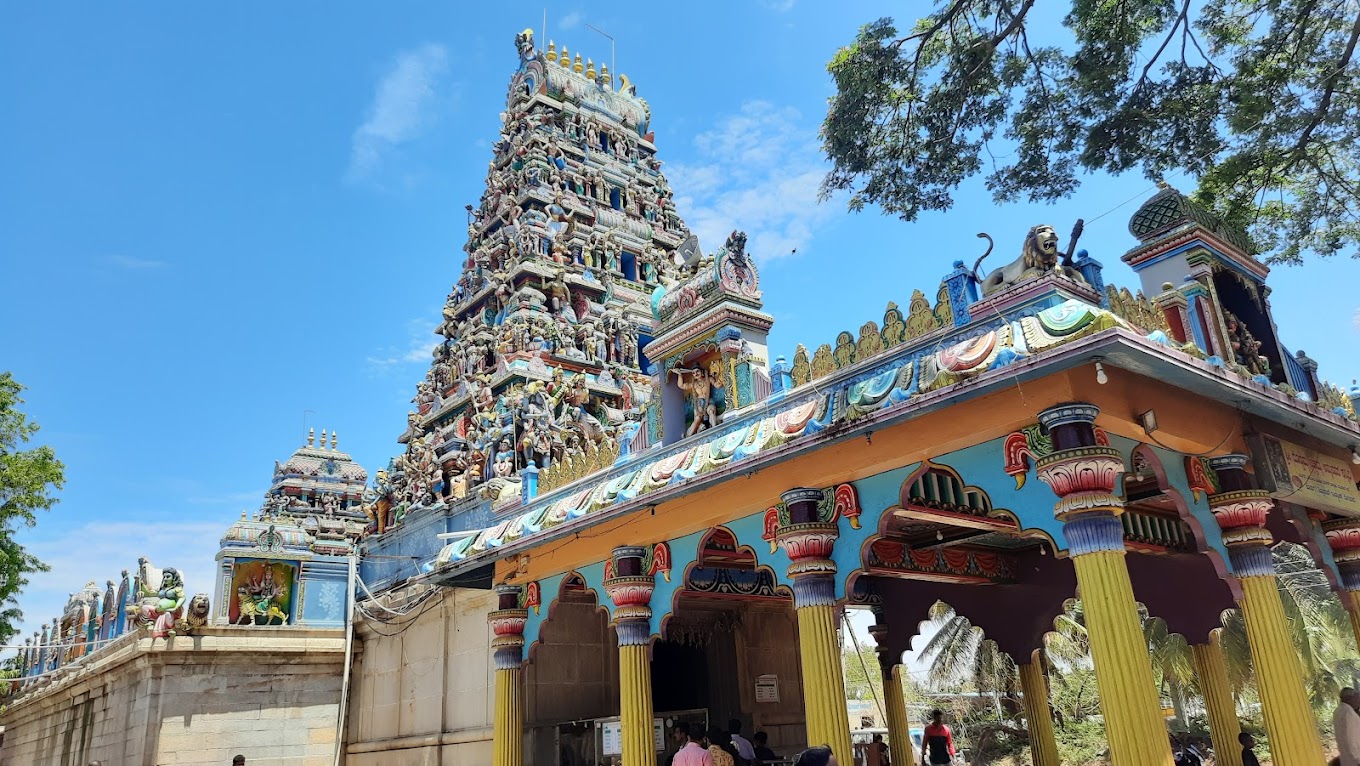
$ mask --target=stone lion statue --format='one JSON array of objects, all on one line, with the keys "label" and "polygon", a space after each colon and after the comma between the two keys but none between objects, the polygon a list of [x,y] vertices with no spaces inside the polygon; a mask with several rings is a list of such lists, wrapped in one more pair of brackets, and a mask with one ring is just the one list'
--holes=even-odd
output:
[{"label": "stone lion statue", "polygon": [[204,593],[198,593],[193,596],[189,602],[186,614],[179,627],[183,634],[190,634],[194,630],[205,626],[209,623],[211,615],[209,596]]},{"label": "stone lion statue", "polygon": [[974,278],[980,282],[982,295],[986,296],[1012,286],[1024,280],[1055,272],[1079,281],[1084,281],[1079,273],[1071,264],[1071,248],[1081,234],[1082,224],[1080,220],[1074,230],[1068,253],[1060,257],[1058,249],[1059,237],[1053,225],[1043,224],[1032,227],[1026,235],[1019,258],[991,272],[983,279],[978,271],[981,262],[990,254],[992,247],[990,235],[978,234],[989,241],[987,252],[974,264]]}]

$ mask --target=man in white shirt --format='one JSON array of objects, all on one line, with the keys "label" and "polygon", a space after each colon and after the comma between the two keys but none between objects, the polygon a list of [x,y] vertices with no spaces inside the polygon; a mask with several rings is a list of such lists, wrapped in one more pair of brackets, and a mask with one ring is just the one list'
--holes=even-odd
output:
[{"label": "man in white shirt", "polygon": [[753,745],[740,734],[742,725],[740,721],[736,719],[729,720],[729,729],[731,733],[732,742],[739,756],[748,763],[755,763],[755,754]]},{"label": "man in white shirt", "polygon": [[1340,702],[1333,716],[1333,725],[1339,753],[1340,766],[1360,766],[1360,713],[1357,713],[1356,707],[1360,702],[1360,698],[1355,689],[1347,687],[1340,691]]}]

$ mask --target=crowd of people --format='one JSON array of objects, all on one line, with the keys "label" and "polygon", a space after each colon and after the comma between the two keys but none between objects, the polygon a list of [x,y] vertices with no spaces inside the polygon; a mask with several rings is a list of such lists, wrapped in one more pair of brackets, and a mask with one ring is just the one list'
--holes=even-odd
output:
[{"label": "crowd of people", "polygon": [[[741,735],[742,725],[738,719],[729,720],[727,729],[694,727],[684,722],[676,722],[672,730],[673,748],[661,762],[661,766],[768,766],[775,763],[785,763],[769,746],[766,732],[756,732],[750,741]],[[952,763],[955,753],[951,730],[943,721],[943,711],[935,710],[923,733],[919,761],[926,766],[933,766]],[[793,758],[793,766],[841,766],[830,745],[808,747]],[[874,737],[866,753],[866,766],[891,766],[891,753],[881,734]],[[908,758],[899,758],[899,763],[909,762]],[[852,760],[847,760],[843,766],[852,766]]]}]

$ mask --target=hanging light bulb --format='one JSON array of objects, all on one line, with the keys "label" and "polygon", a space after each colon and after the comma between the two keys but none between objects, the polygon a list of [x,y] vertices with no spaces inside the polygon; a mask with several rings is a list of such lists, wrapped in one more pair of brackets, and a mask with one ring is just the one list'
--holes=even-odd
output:
[{"label": "hanging light bulb", "polygon": [[1352,453],[1352,457],[1351,460],[1353,464],[1360,465],[1360,450],[1353,446],[1351,449]]},{"label": "hanging light bulb", "polygon": [[936,532],[935,538],[936,536],[937,541],[943,541],[944,537],[942,533],[942,531],[938,530]]},{"label": "hanging light bulb", "polygon": [[1096,376],[1097,384],[1104,385],[1108,382],[1108,376],[1101,362],[1095,362]]}]

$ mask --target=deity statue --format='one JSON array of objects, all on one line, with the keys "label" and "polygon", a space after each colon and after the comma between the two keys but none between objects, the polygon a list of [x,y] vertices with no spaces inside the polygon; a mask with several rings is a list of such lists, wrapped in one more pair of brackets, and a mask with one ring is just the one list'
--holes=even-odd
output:
[{"label": "deity statue", "polygon": [[341,510],[341,500],[340,496],[332,493],[328,493],[321,496],[321,507],[324,513],[328,516],[333,516]]},{"label": "deity statue", "polygon": [[[151,630],[152,638],[173,638],[176,634],[176,622],[181,618],[185,597],[182,579],[176,569],[168,567],[161,572],[158,588],[153,589],[145,579],[139,578],[139,604],[127,606],[128,615],[139,627]],[[150,567],[143,558],[142,562],[144,572]]]},{"label": "deity statue", "polygon": [[670,371],[677,376],[677,385],[689,395],[691,401],[692,421],[686,432],[687,437],[717,425],[719,416],[725,407],[725,396],[721,363],[717,360],[713,360],[707,372],[702,367],[692,368],[675,367]]}]

